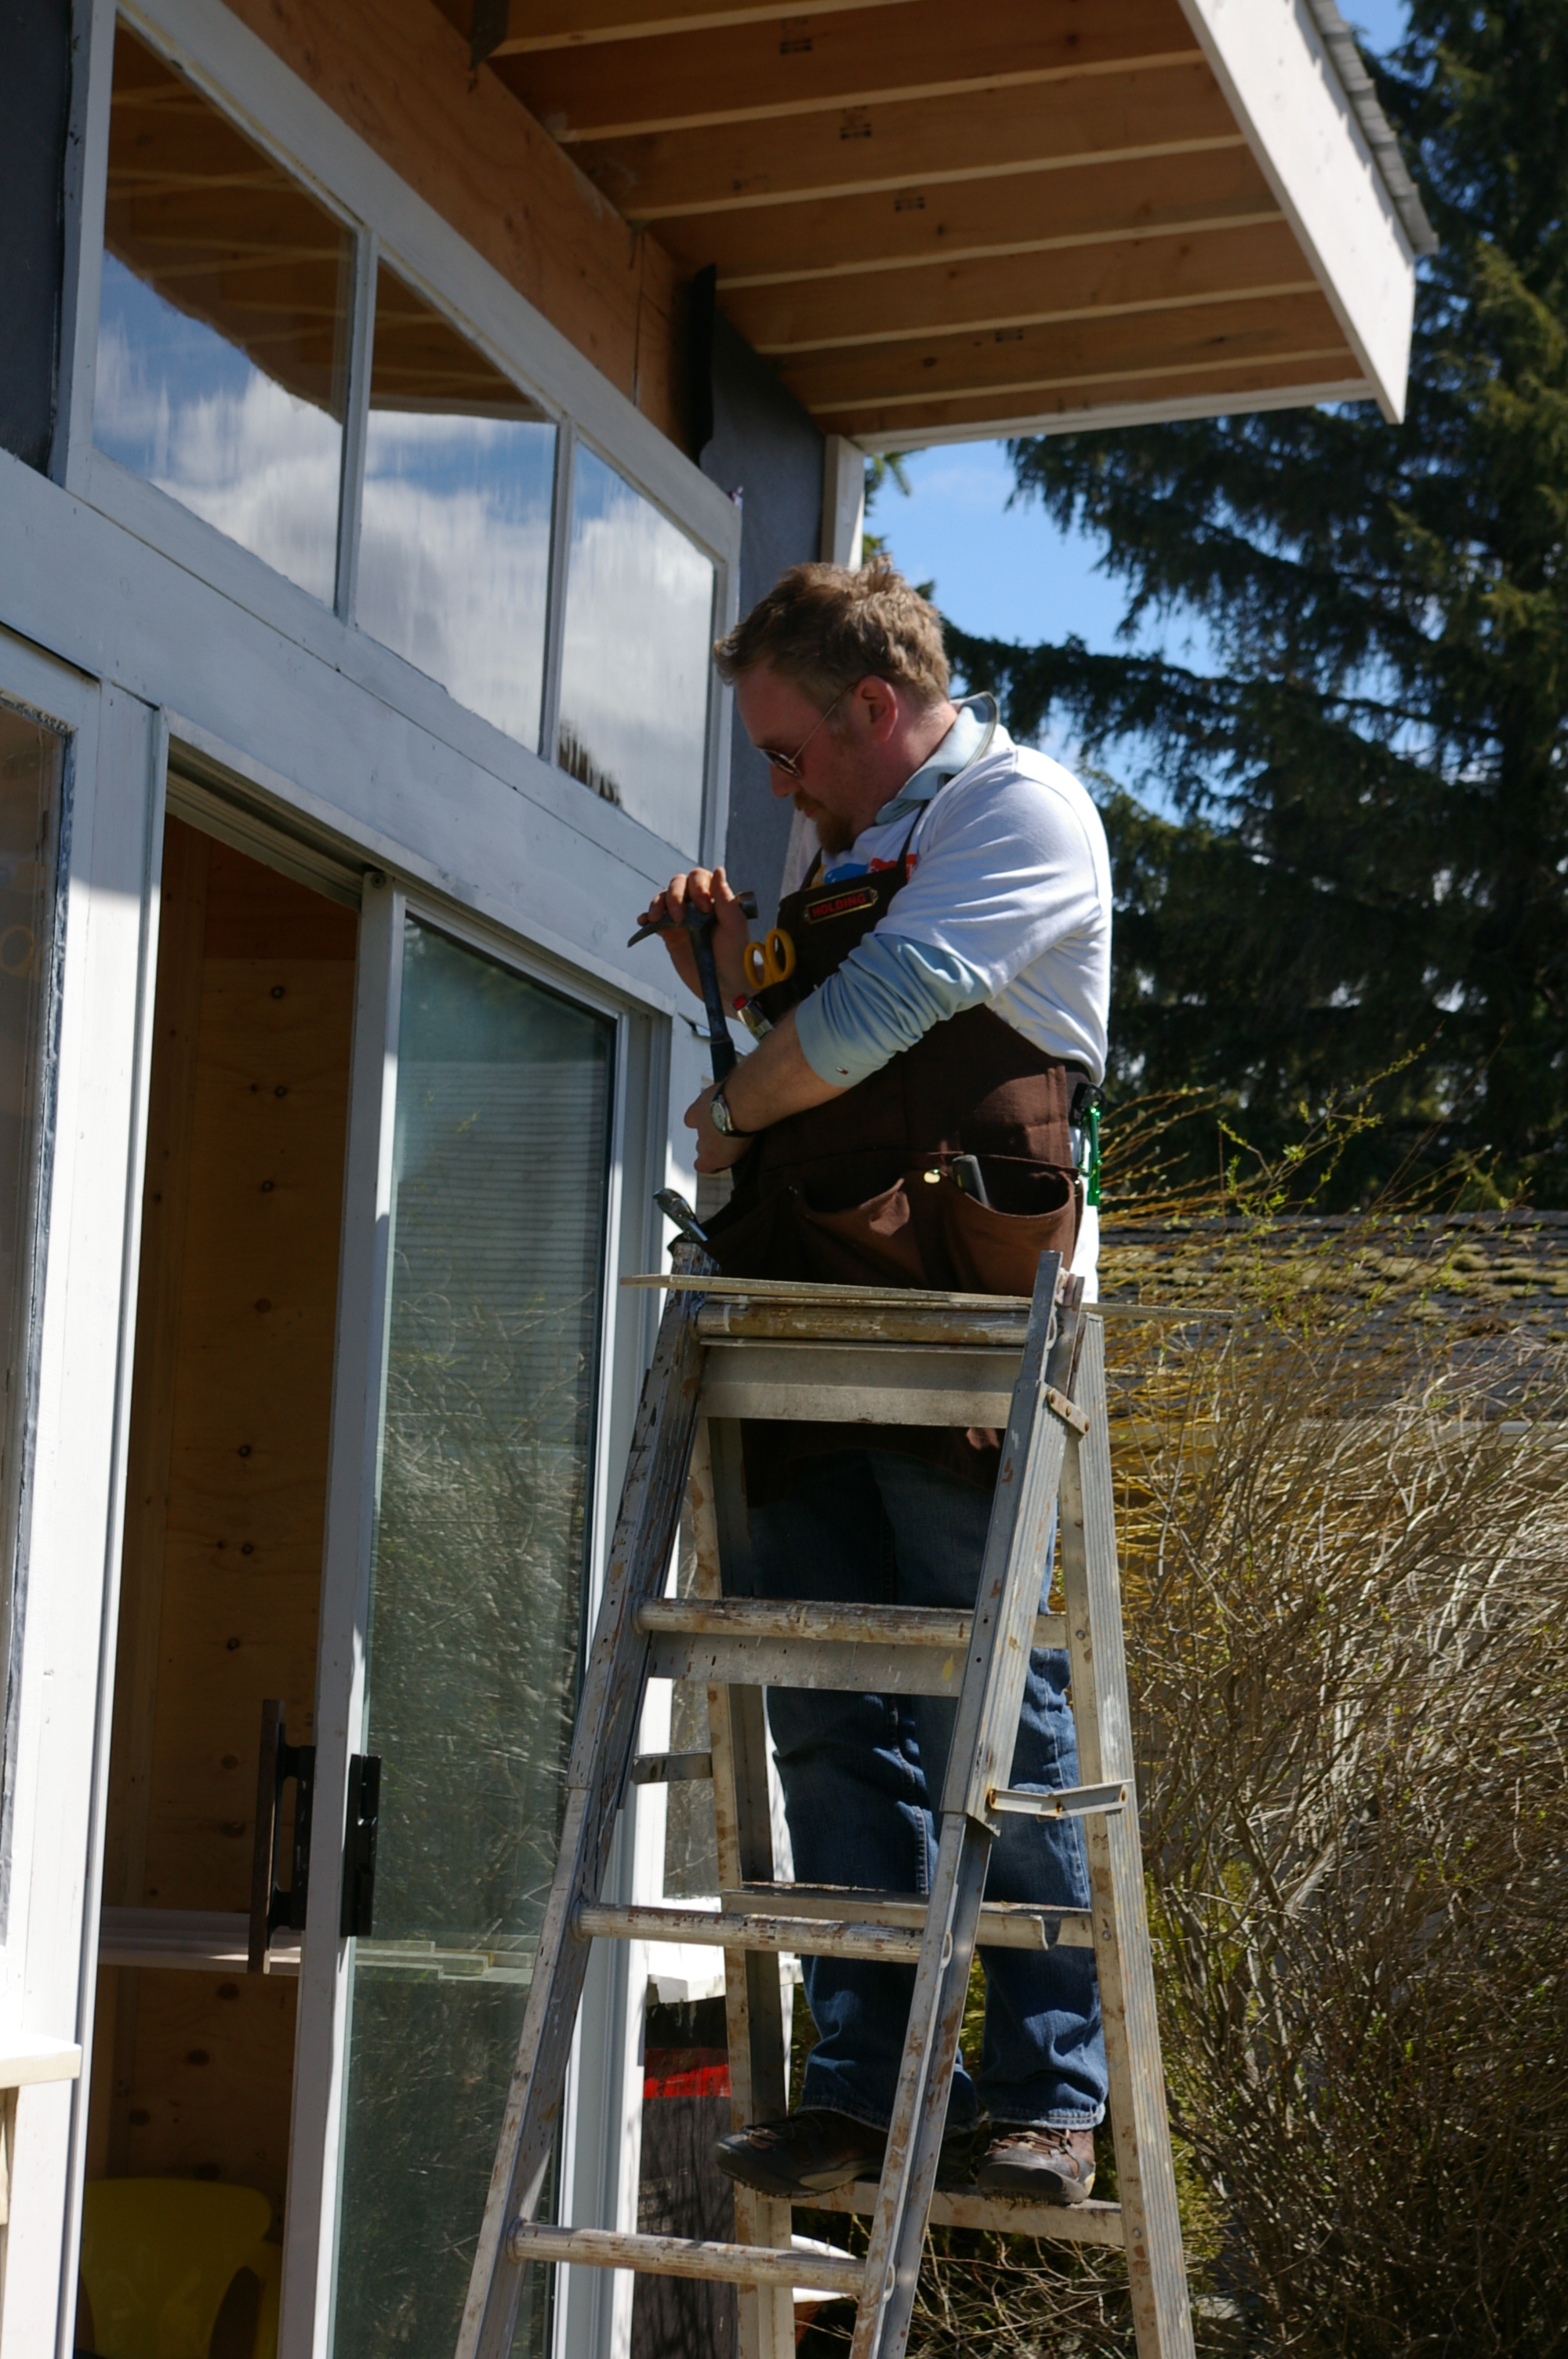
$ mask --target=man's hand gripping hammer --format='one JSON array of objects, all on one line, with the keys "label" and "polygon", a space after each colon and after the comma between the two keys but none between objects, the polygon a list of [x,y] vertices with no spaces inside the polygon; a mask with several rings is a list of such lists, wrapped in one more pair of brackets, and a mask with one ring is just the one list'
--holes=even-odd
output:
[{"label": "man's hand gripping hammer", "polygon": [[[728,1028],[713,945],[717,919],[712,912],[700,913],[688,904],[682,921],[665,918],[642,927],[629,940],[629,948],[680,921],[690,934],[708,1020],[711,1069],[715,1086],[721,1085],[738,1061],[738,1054]],[[754,893],[747,891],[736,897],[742,912],[750,919],[756,919],[758,906]]]}]

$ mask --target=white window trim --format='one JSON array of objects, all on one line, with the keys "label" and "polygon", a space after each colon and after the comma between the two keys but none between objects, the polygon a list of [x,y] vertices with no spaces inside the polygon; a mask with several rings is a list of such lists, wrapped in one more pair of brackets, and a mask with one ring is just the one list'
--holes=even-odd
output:
[{"label": "white window trim", "polygon": [[[323,1582],[323,1641],[316,1701],[318,1852],[300,1995],[302,2016],[296,2059],[280,2349],[297,2359],[325,2359],[332,2340],[348,2018],[348,1947],[335,1938],[340,1886],[331,1832],[342,1824],[349,1755],[362,1744],[366,1668],[359,1637],[366,1625],[390,1273],[384,1250],[401,1030],[402,940],[411,917],[611,1020],[615,1035],[590,1532],[586,1563],[585,1630],[593,1628],[646,1346],[650,1299],[616,1284],[627,1259],[645,1264],[655,1231],[650,1184],[664,1173],[669,1097],[661,1049],[667,1037],[616,983],[592,983],[463,907],[379,870],[370,872],[362,911],[334,1386],[333,1433]],[[640,2136],[639,2010],[630,2004],[641,1959],[619,1950],[589,1973],[568,2068],[570,2092],[587,2065],[597,2093],[620,2101],[569,2106],[561,2169],[570,2213],[622,2229],[635,2224]],[[587,2359],[606,2348],[612,2320],[629,2332],[631,2288],[605,2288],[598,2272],[567,2272],[557,2290],[551,2342],[558,2359]],[[621,1840],[606,1886],[617,1888],[631,1872]],[[330,1649],[355,1631],[348,1669]]]},{"label": "white window trim", "polygon": [[59,899],[59,1037],[50,1122],[55,1144],[39,1209],[33,1468],[19,1529],[30,1572],[16,1633],[17,1728],[9,1773],[11,1905],[0,1957],[0,2027],[7,2053],[55,2053],[60,2077],[21,2072],[0,2321],[0,2345],[31,2353],[70,2349],[84,2085],[69,2068],[91,2049],[120,1538],[144,1144],[143,1122],[155,948],[156,803],[163,745],[156,714],[135,698],[81,675],[7,636],[0,641],[0,689],[59,721],[72,736]]},{"label": "white window trim", "polygon": [[[741,516],[736,505],[249,29],[209,0],[142,0],[116,10],[113,0],[78,0],[78,61],[68,208],[67,327],[54,477],[66,487],[289,638],[370,687],[383,701],[533,793],[539,769],[587,794],[566,772],[457,703],[444,689],[343,618],[354,588],[367,396],[368,323],[376,259],[384,258],[556,420],[559,437],[542,745],[554,745],[569,515],[562,510],[575,440],[583,438],[715,563],[714,635],[733,620],[738,592]],[[93,446],[92,420],[114,23],[117,13],[359,237],[336,602],[329,607]],[[725,837],[730,701],[710,676],[699,855],[710,860]]]}]

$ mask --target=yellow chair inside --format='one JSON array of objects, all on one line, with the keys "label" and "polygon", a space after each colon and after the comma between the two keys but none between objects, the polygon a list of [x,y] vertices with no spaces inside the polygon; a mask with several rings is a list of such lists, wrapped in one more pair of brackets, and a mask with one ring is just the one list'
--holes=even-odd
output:
[{"label": "yellow chair inside", "polygon": [[247,2268],[259,2279],[262,2290],[252,2359],[276,2359],[280,2248],[265,2241],[273,2216],[269,2201],[255,2189],[193,2180],[145,2178],[90,2181],[85,2190],[81,2273],[92,2309],[97,2359],[206,2359],[220,2310],[238,2272]]}]

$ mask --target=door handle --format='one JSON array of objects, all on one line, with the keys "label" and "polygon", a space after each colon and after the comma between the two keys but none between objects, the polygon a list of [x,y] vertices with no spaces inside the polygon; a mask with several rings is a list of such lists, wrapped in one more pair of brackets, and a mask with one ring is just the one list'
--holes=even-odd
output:
[{"label": "door handle", "polygon": [[[292,1745],[287,1741],[282,1700],[269,1699],[263,1702],[249,1926],[247,1972],[265,1973],[271,1934],[279,1928],[304,1930],[307,1912],[316,1746]],[[290,1885],[286,1888],[276,1884],[284,1787],[292,1777],[297,1787],[290,1858]]]},{"label": "door handle", "polygon": [[381,1767],[381,1756],[353,1755],[350,1762],[340,1926],[342,1937],[372,1935],[373,1928]]}]

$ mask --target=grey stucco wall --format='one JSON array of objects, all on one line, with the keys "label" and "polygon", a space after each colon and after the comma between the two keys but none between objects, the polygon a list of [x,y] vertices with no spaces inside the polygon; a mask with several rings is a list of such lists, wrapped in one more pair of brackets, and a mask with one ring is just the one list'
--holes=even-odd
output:
[{"label": "grey stucco wall", "polygon": [[63,269],[63,174],[69,104],[71,31],[70,0],[0,0],[0,445],[38,470],[49,466],[58,385],[59,319]]},{"label": "grey stucco wall", "polygon": [[[701,454],[702,470],[727,492],[741,494],[742,527],[740,605],[744,614],[787,567],[819,555],[824,439],[804,408],[721,315],[713,322],[713,435]],[[773,915],[793,812],[791,803],[772,795],[768,771],[737,726],[733,740],[726,865],[736,887],[755,889],[764,922]]]}]

